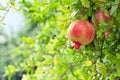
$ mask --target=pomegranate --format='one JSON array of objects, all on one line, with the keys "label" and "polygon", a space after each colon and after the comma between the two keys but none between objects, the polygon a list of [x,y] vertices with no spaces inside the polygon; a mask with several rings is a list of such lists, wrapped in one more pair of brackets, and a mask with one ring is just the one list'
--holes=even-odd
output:
[{"label": "pomegranate", "polygon": [[[107,16],[106,16],[104,11],[102,10],[98,10],[100,11],[97,11],[95,15],[96,23],[99,27],[100,21],[100,20],[104,20],[102,21],[107,22],[110,18],[110,23],[114,22],[113,21],[112,16],[111,17],[109,12]],[[102,33],[106,36],[108,36],[110,32],[109,31],[110,28],[108,27],[105,32]]]},{"label": "pomegranate", "polygon": [[107,22],[110,17],[110,20],[112,20],[112,16],[111,18],[110,13],[107,15],[106,16],[103,10],[98,10],[100,11],[97,11],[95,15],[96,21],[97,26],[99,23],[100,25],[100,19],[104,21],[105,22]]},{"label": "pomegranate", "polygon": [[87,21],[79,20],[75,20],[77,21],[72,22],[69,27],[68,30],[67,34],[69,39],[74,43],[74,46],[73,46],[75,49],[79,49],[80,47],[80,46],[89,44],[90,43],[93,41],[95,33],[95,30],[92,24]]}]

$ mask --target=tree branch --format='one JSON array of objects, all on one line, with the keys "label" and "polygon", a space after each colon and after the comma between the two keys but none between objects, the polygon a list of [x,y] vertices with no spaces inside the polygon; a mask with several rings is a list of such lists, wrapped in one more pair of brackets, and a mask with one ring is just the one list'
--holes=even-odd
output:
[{"label": "tree branch", "polygon": [[2,17],[1,21],[3,22],[7,14],[11,8],[11,5],[6,11],[5,15]]},{"label": "tree branch", "polygon": [[95,72],[96,72],[94,76],[92,76],[92,80],[97,80],[97,75],[99,72],[98,73],[96,63],[98,62],[94,62],[94,68]]}]

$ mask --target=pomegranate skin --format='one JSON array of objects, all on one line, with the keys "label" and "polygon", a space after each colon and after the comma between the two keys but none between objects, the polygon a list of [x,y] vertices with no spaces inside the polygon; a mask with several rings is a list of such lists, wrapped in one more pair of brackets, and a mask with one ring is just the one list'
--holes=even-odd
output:
[{"label": "pomegranate skin", "polygon": [[[87,21],[79,20],[75,20],[77,21],[72,22],[69,27],[68,30],[67,34],[69,39],[75,44],[74,47],[78,49],[81,45],[86,45],[92,42],[94,38],[95,32],[95,30],[92,24]],[[76,45],[76,41],[77,43],[77,48]],[[79,42],[79,46],[78,48],[78,44]]]}]

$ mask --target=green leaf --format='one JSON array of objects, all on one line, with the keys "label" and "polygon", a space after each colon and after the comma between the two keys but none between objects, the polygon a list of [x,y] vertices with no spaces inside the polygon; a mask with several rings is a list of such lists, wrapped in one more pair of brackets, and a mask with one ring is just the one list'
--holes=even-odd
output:
[{"label": "green leaf", "polygon": [[107,67],[102,63],[98,63],[96,64],[97,70],[97,71],[101,73],[102,75],[106,76],[107,74]]},{"label": "green leaf", "polygon": [[16,70],[16,68],[12,65],[8,65],[8,67],[6,69],[6,74],[11,75],[13,75]]},{"label": "green leaf", "polygon": [[106,10],[104,10],[105,16],[108,16],[109,18],[109,14],[108,10],[104,9]]},{"label": "green leaf", "polygon": [[120,43],[118,46],[117,44],[117,49],[119,49],[120,51]]},{"label": "green leaf", "polygon": [[82,5],[87,8],[91,7],[90,6],[90,2],[87,0],[80,0],[82,1]]},{"label": "green leaf", "polygon": [[3,7],[0,7],[0,10],[7,10]]},{"label": "green leaf", "polygon": [[91,66],[92,65],[92,61],[90,60],[86,60],[88,61],[83,61],[82,64],[84,66]]},{"label": "green leaf", "polygon": [[83,20],[87,20],[89,18],[87,17],[89,16],[85,15],[80,19]]},{"label": "green leaf", "polygon": [[6,8],[2,6],[4,5],[0,4],[0,10],[6,10]]},{"label": "green leaf", "polygon": [[110,15],[113,15],[116,11],[118,7],[118,5],[114,5],[117,4],[119,4],[120,0],[115,0],[114,4],[113,3],[114,7],[113,5],[110,11]]}]

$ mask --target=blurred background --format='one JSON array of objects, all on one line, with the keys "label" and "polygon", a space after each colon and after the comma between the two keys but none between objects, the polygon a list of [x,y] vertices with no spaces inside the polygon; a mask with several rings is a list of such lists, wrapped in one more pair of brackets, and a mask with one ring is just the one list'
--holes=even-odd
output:
[{"label": "blurred background", "polygon": [[[18,44],[20,44],[20,37],[21,39],[22,35],[25,35],[25,32],[27,28],[25,27],[26,21],[25,17],[19,12],[15,9],[10,7],[12,7],[13,6],[9,5],[9,0],[0,0],[0,8],[1,6],[0,15],[1,22],[2,24],[0,26],[0,77],[1,77],[5,70],[5,66],[12,64],[13,64],[14,60],[15,62],[14,56],[16,56],[12,54],[15,54],[13,50],[14,50],[13,48],[17,47]],[[4,9],[6,10],[2,10],[2,7],[6,8]],[[17,8],[18,7],[19,7],[17,3],[16,1]],[[16,0],[18,1],[20,0]],[[4,16],[4,20],[3,18]]]}]

